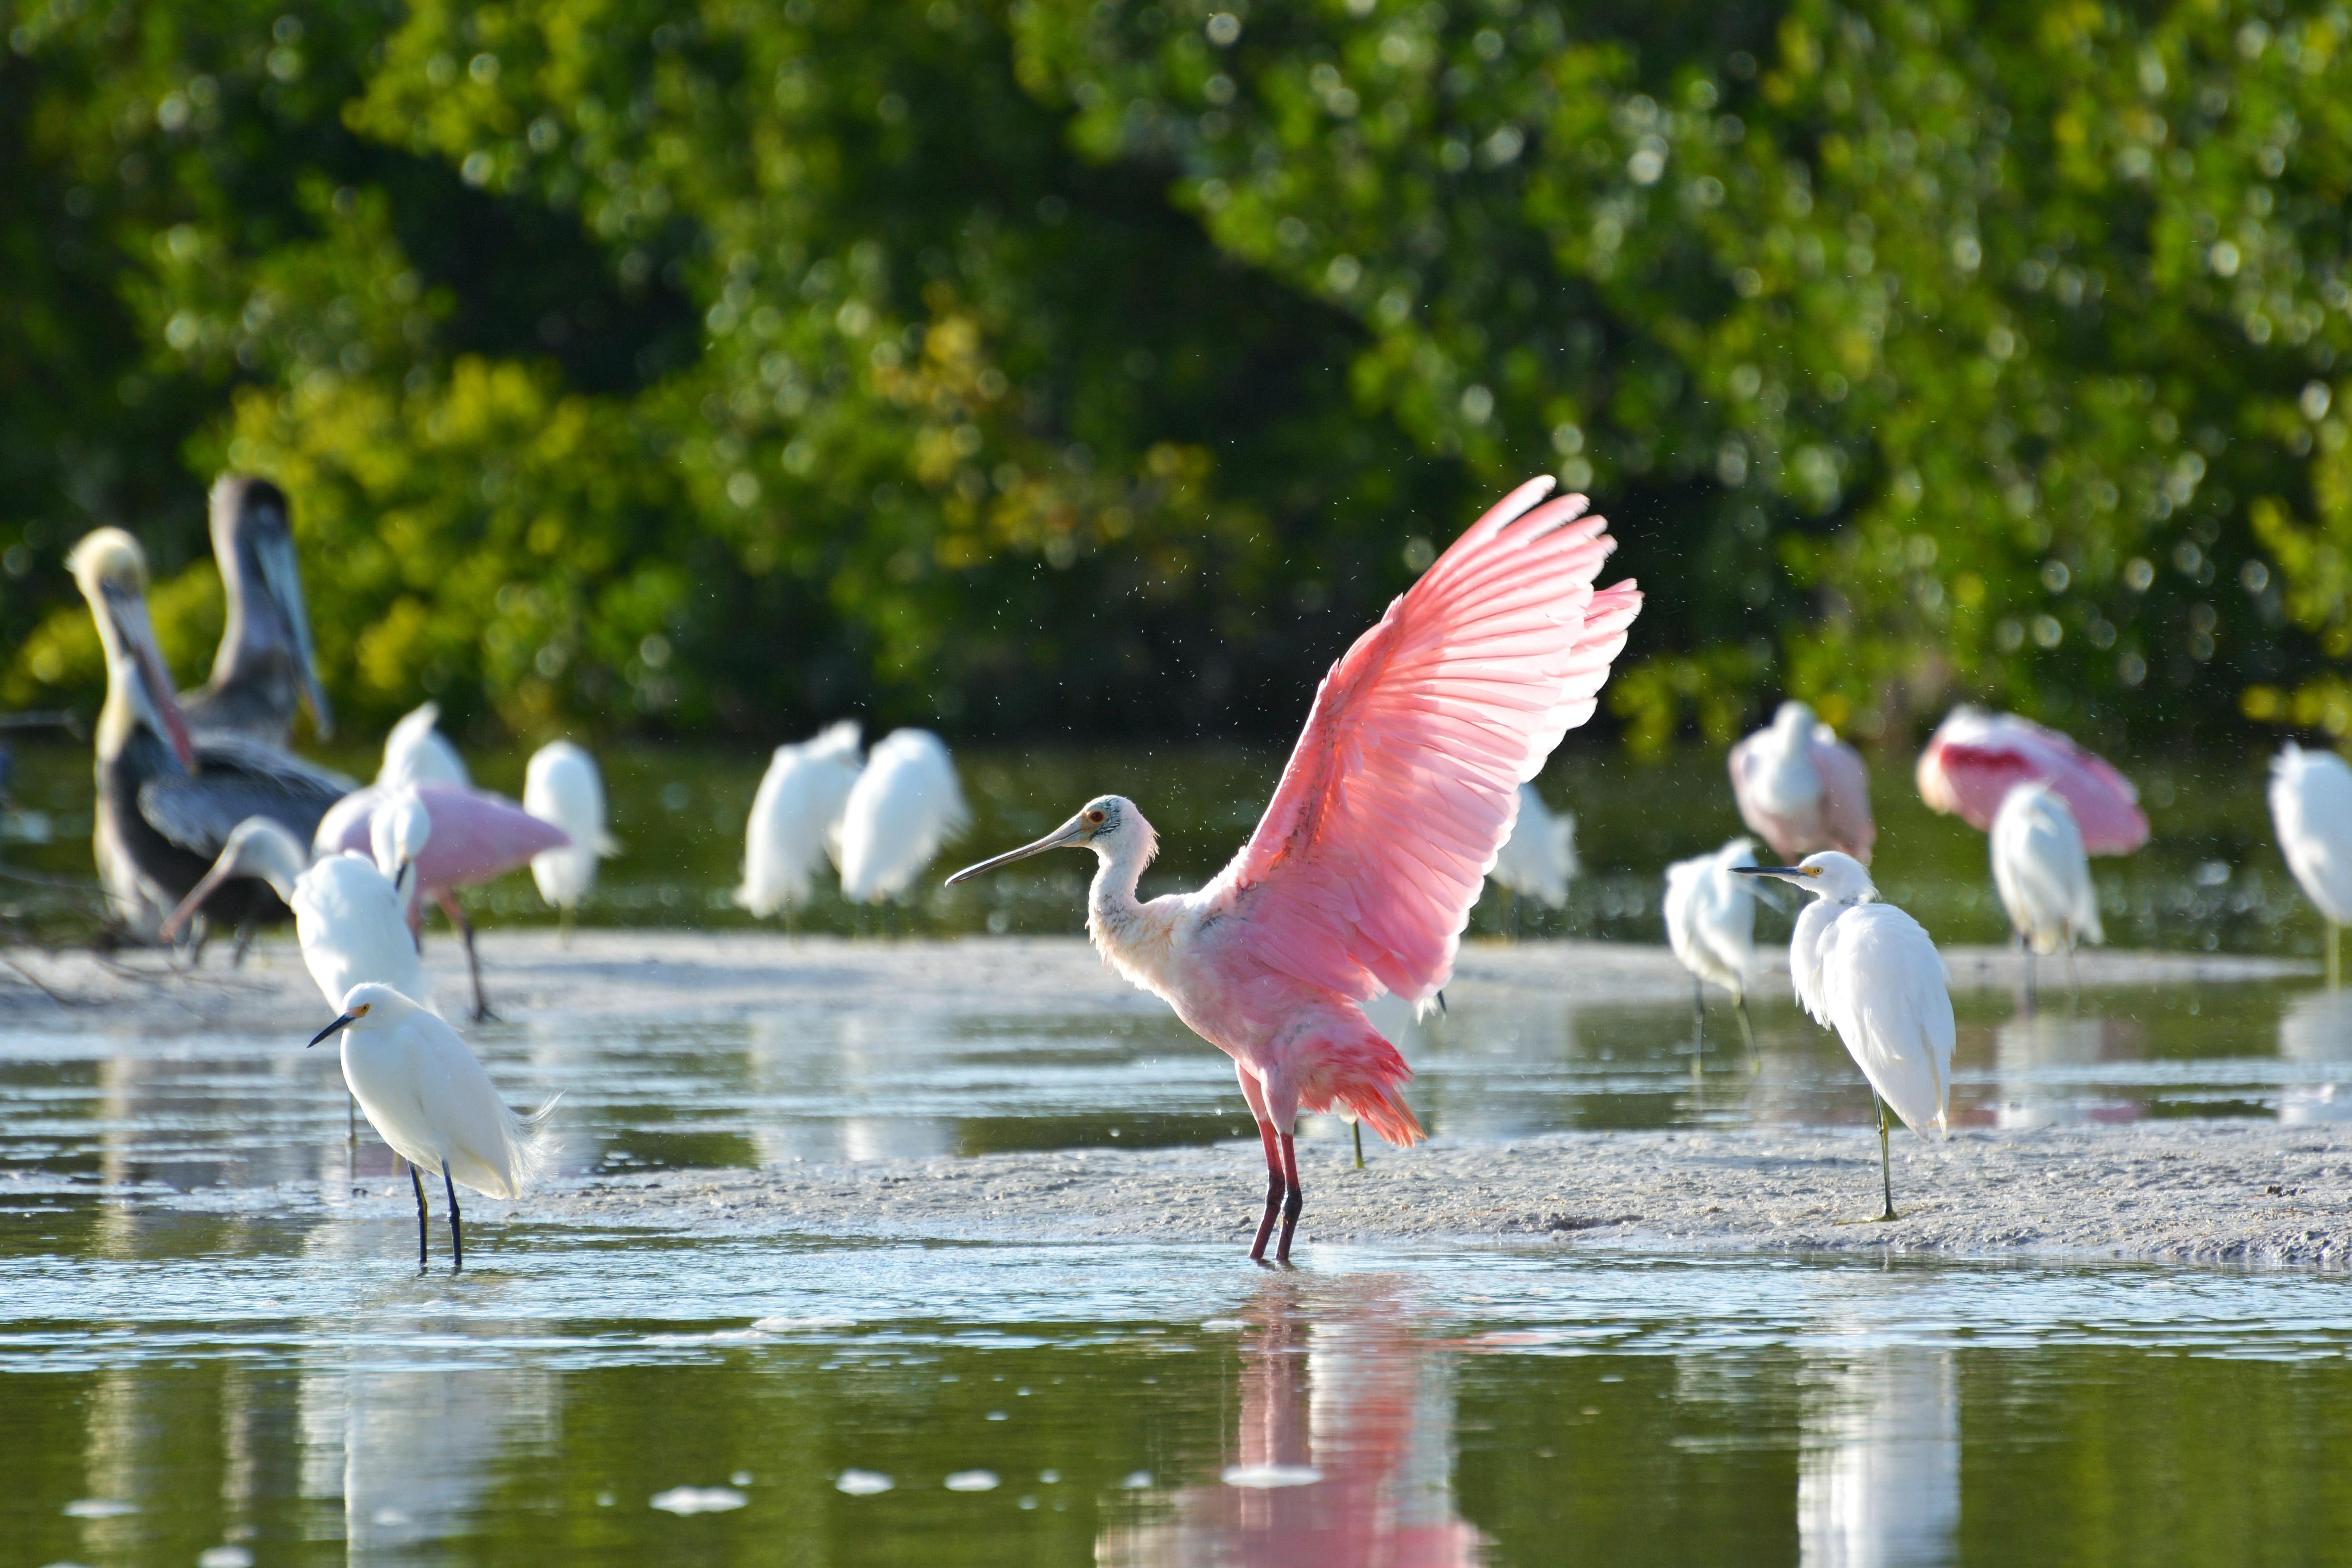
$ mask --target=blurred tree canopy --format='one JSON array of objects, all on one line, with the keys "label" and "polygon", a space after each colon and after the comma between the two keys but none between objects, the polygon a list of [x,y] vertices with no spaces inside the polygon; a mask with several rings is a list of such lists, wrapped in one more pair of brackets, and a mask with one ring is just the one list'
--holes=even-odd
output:
[{"label": "blurred tree canopy", "polygon": [[221,616],[201,522],[203,481],[221,466],[269,473],[291,490],[328,683],[362,723],[436,695],[459,721],[534,734],[564,723],[778,736],[843,710],[995,734],[1286,734],[1321,667],[1488,500],[1535,470],[1595,494],[1651,598],[1610,696],[1635,744],[1729,735],[1786,691],[1864,738],[1901,738],[1971,696],[2128,745],[2271,723],[2352,731],[2352,465],[2336,359],[2352,337],[2352,20],[2340,4],[1560,5],[1532,0],[507,0],[504,4],[49,0],[15,12],[0,62],[0,239],[14,309],[0,318],[0,699],[49,703],[92,689],[96,642],[60,569],[74,537],[99,521],[132,526],[156,557],[158,625],[183,675],[200,669]]}]

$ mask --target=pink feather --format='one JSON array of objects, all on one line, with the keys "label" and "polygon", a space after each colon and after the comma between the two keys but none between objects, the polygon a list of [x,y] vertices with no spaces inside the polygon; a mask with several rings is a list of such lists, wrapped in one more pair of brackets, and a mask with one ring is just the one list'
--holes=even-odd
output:
[{"label": "pink feather", "polygon": [[2127,855],[2146,844],[2151,831],[2134,786],[2117,770],[2063,734],[2014,715],[1988,713],[1966,705],[1954,709],[1929,741],[1917,763],[1916,777],[1922,797],[1934,811],[1959,816],[1974,827],[1987,831],[2009,790],[2024,782],[2044,782],[2065,798],[2082,831],[2085,850],[2092,855]]},{"label": "pink feather", "polygon": [[[468,786],[427,784],[417,788],[432,821],[430,834],[415,862],[419,891],[428,896],[488,880],[526,865],[540,852],[570,847],[571,840],[560,828],[530,815],[507,797]],[[320,852],[346,850],[363,856],[370,854],[370,819],[387,792],[372,784],[340,800],[321,823],[315,843]]]}]

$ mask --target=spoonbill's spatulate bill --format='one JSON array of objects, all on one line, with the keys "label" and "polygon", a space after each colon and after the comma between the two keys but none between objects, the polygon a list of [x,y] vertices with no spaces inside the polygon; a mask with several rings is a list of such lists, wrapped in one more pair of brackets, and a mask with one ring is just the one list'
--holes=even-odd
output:
[{"label": "spoonbill's spatulate bill", "polygon": [[1703,1045],[1705,985],[1713,984],[1731,994],[1753,1065],[1760,1065],[1743,996],[1754,968],[1755,890],[1736,870],[1756,865],[1751,839],[1731,839],[1717,851],[1670,864],[1662,910],[1672,952],[1695,979],[1695,1008]]},{"label": "spoonbill's spatulate bill", "polygon": [[286,744],[299,704],[308,703],[319,735],[331,734],[332,716],[319,679],[286,495],[267,479],[226,473],[217,478],[210,495],[210,531],[226,599],[226,619],[209,681],[184,698],[186,720],[196,733],[229,732],[282,748]]},{"label": "spoonbill's spatulate bill", "polygon": [[[251,816],[267,816],[305,839],[352,782],[249,738],[226,733],[192,737],[154,637],[144,598],[147,572],[143,552],[129,533],[111,528],[94,531],[78,544],[68,563],[92,610],[107,660],[109,689],[96,733],[98,796],[93,847],[100,875],[120,916],[142,939],[156,936],[164,917],[205,877],[236,826]],[[266,883],[247,879],[219,887],[203,905],[206,920],[249,928],[287,919],[288,910]]]},{"label": "spoonbill's spatulate bill", "polygon": [[1850,856],[1832,850],[1811,856],[1796,866],[1736,868],[1739,873],[1786,879],[1814,896],[1798,917],[1789,953],[1792,984],[1799,1004],[1817,1021],[1834,1030],[1874,1090],[1881,1144],[1885,1221],[1899,1218],[1892,1205],[1886,1110],[1890,1106],[1915,1132],[1948,1131],[1948,1092],[1956,1029],[1945,965],[1927,932],[1904,910],[1880,900],[1866,869]]},{"label": "spoonbill's spatulate bill", "polygon": [[2282,854],[2304,891],[2327,922],[2327,980],[2331,989],[2340,984],[2339,928],[2352,921],[2352,766],[2335,752],[2306,750],[2290,742],[2273,762],[2268,796]]},{"label": "spoonbill's spatulate bill", "polygon": [[409,1162],[418,1208],[420,1271],[427,1265],[427,1210],[420,1171],[440,1174],[448,1196],[454,1272],[463,1268],[461,1219],[455,1186],[501,1198],[514,1198],[538,1173],[549,1154],[539,1130],[555,1102],[551,1100],[530,1119],[520,1117],[502,1100],[486,1070],[447,1023],[386,984],[363,983],[345,995],[340,1015],[309,1042],[312,1047],[340,1034],[342,1069],[352,1096],[383,1141]]},{"label": "spoonbill's spatulate bill", "polygon": [[1042,839],[957,873],[952,883],[1059,846],[1091,849],[1099,862],[1088,899],[1088,934],[1120,974],[1167,1001],[1189,1027],[1229,1054],[1259,1131],[1268,1169],[1268,1195],[1250,1256],[1261,1261],[1277,1215],[1284,1221],[1276,1258],[1286,1260],[1303,1201],[1293,1140],[1296,1115],[1342,1105],[1392,1144],[1423,1135],[1400,1090],[1412,1073],[1360,1006],[1385,988],[1412,1005],[1427,1004],[1446,983],[1470,908],[1512,822],[1519,784],[1534,777],[1566,731],[1588,719],[1642,600],[1630,581],[1596,593],[1591,583],[1614,545],[1581,495],[1545,502],[1550,478],[1523,485],[1466,531],[1328,671],[1267,812],[1246,845],[1208,888],[1139,903],[1136,883],[1156,849],[1156,834],[1131,800],[1105,795]]},{"label": "spoonbill's spatulate bill", "polygon": [[1992,872],[2000,900],[2027,952],[2029,998],[2033,993],[2033,961],[2038,954],[2072,953],[2076,942],[2103,942],[2104,937],[2083,837],[2064,797],[2048,784],[2029,782],[2012,788],[1996,813],[1989,837]]},{"label": "spoonbill's spatulate bill", "polygon": [[945,844],[963,831],[971,818],[954,766],[943,742],[929,731],[902,728],[872,748],[845,803],[841,824],[841,886],[845,897],[856,903],[903,897]]},{"label": "spoonbill's spatulate bill", "polygon": [[618,851],[606,828],[606,802],[600,773],[591,754],[574,742],[558,740],[540,748],[529,761],[522,805],[526,812],[560,828],[571,841],[568,847],[542,851],[531,859],[531,873],[544,900],[561,910],[567,931],[580,901],[593,886],[600,860]]},{"label": "spoonbill's spatulate bill", "polygon": [[733,897],[738,904],[761,918],[793,910],[810,900],[814,878],[829,852],[837,855],[843,816],[861,769],[859,725],[851,720],[835,723],[809,741],[776,747],[757,791],[747,826],[742,883]]},{"label": "spoonbill's spatulate bill", "polygon": [[1771,725],[1745,738],[1730,751],[1727,770],[1742,820],[1782,858],[1792,861],[1815,851],[1836,848],[1868,865],[1876,835],[1864,760],[1803,702],[1783,702]]},{"label": "spoonbill's spatulate bill", "polygon": [[1955,708],[1931,737],[1917,763],[1916,778],[1921,795],[1933,811],[1958,816],[1979,830],[1988,830],[2009,792],[2021,783],[2045,783],[2066,800],[2090,856],[2130,854],[2147,843],[2150,829],[2132,784],[2109,763],[2061,733],[2014,715],[1991,713],[1965,705]]}]

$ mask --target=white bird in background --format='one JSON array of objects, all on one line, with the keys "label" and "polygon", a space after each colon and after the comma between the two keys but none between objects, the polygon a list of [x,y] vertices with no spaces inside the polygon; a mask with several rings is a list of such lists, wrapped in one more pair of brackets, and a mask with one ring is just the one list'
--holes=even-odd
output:
[{"label": "white bird in background", "polygon": [[760,918],[790,911],[809,900],[814,875],[828,851],[837,856],[843,815],[860,773],[860,727],[854,720],[834,723],[807,742],[777,746],[756,794],[747,828],[742,883],[734,895],[737,903]]},{"label": "white bird in background", "polygon": [[403,785],[446,784],[469,787],[470,776],[456,748],[437,731],[438,704],[428,700],[401,719],[386,736],[382,766],[374,783],[389,789]]},{"label": "white bird in background", "polygon": [[1508,917],[1516,930],[1517,898],[1525,895],[1556,910],[1566,904],[1570,884],[1580,869],[1575,845],[1575,819],[1572,812],[1552,812],[1530,782],[1518,786],[1518,807],[1511,836],[1505,843],[1487,876],[1514,897]]},{"label": "white bird in background", "polygon": [[1867,865],[1875,837],[1866,769],[1859,754],[1802,702],[1783,702],[1770,726],[1749,735],[1732,748],[1727,764],[1743,822],[1785,859],[1824,849],[1841,850]]},{"label": "white bird in background", "polygon": [[519,1116],[502,1100],[486,1070],[449,1025],[389,985],[373,983],[357,985],[343,998],[341,1015],[310,1040],[311,1047],[341,1033],[341,1064],[349,1089],[383,1140],[409,1163],[418,1206],[420,1272],[426,1267],[427,1212],[420,1170],[441,1174],[448,1198],[454,1273],[463,1268],[461,1218],[455,1185],[499,1198],[516,1198],[545,1164],[550,1152],[539,1131],[556,1101],[551,1099],[529,1119]]},{"label": "white bird in background", "polygon": [[1812,854],[1795,867],[1744,867],[1740,871],[1786,880],[1815,895],[1798,918],[1790,948],[1791,980],[1800,1005],[1816,1020],[1834,1029],[1874,1089],[1881,1142],[1885,1208],[1878,1219],[1894,1221],[1886,1110],[1888,1106],[1922,1137],[1928,1123],[1948,1133],[1949,1077],[1956,1031],[1944,963],[1926,930],[1903,910],[1881,901],[1864,867],[1841,851]]},{"label": "white bird in background", "polygon": [[2105,942],[2082,833],[2065,799],[2048,784],[2033,782],[2013,787],[2000,804],[1990,831],[1991,867],[2000,898],[2026,950],[2028,1005],[2034,994],[2034,955],[2065,952],[2071,968],[2075,942]]},{"label": "white bird in background", "polygon": [[542,747],[529,760],[522,805],[526,812],[562,829],[571,841],[569,847],[543,851],[531,859],[532,875],[545,902],[560,908],[563,935],[568,940],[578,904],[594,884],[601,858],[615,854],[618,847],[606,830],[606,801],[598,769],[590,753],[572,742],[557,740]]},{"label": "white bird in background", "polygon": [[844,895],[856,903],[902,897],[943,845],[968,826],[970,816],[950,753],[937,736],[921,730],[901,729],[873,747],[845,804],[841,826],[841,882]]},{"label": "white bird in background", "polygon": [[2290,742],[2273,762],[2268,797],[2282,853],[2304,891],[2327,921],[2326,973],[2331,990],[2340,984],[2339,930],[2352,920],[2352,766],[2335,752],[2306,750]]},{"label": "white bird in background", "polygon": [[1699,1037],[1696,1050],[1703,1050],[1704,989],[1709,983],[1731,994],[1754,1068],[1761,1068],[1743,996],[1754,968],[1755,889],[1735,868],[1756,865],[1753,841],[1744,837],[1731,840],[1716,852],[1675,862],[1668,867],[1663,910],[1671,949],[1677,961],[1695,976],[1694,994]]}]

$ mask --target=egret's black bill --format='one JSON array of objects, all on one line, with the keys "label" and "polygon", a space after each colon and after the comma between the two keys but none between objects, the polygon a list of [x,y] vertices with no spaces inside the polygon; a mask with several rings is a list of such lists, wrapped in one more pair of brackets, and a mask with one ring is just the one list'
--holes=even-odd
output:
[{"label": "egret's black bill", "polygon": [[1817,869],[1801,866],[1736,866],[1729,868],[1732,871],[1743,874],[1786,877],[1797,876],[1814,877],[1819,874]]},{"label": "egret's black bill", "polygon": [[329,1038],[356,1022],[358,1015],[346,1013],[341,1016],[316,1035],[307,1045],[308,1049]]}]

